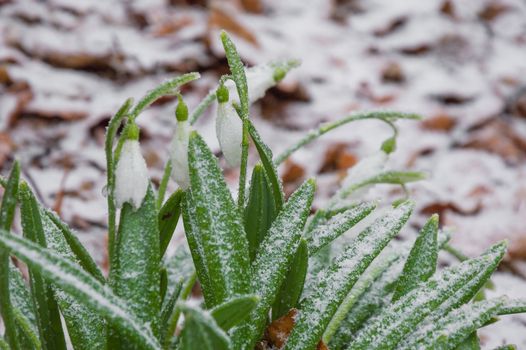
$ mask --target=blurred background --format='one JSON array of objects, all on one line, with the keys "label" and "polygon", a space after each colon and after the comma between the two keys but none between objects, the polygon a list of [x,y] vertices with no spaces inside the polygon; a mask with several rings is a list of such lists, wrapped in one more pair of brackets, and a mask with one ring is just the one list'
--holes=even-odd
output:
[{"label": "blurred background", "polygon": [[[423,170],[429,173],[429,179],[408,187],[418,204],[413,226],[417,228],[430,213],[439,212],[442,224],[455,228],[452,243],[469,255],[477,254],[494,241],[509,239],[510,251],[495,278],[497,295],[526,296],[526,2],[522,0],[415,0],[393,1],[367,0],[242,0],[220,1],[192,0],[143,0],[131,1],[63,0],[38,1],[0,0],[0,173],[6,174],[14,158],[20,159],[25,176],[45,204],[53,208],[78,231],[102,265],[107,263],[104,254],[106,241],[105,168],[103,141],[107,121],[127,97],[139,98],[147,91],[166,79],[188,71],[200,71],[203,77],[182,90],[191,110],[228,69],[218,37],[220,28],[231,33],[246,64],[251,65],[284,58],[300,58],[303,64],[253,106],[251,116],[266,142],[278,153],[320,122],[335,120],[358,110],[385,109],[419,113],[425,120],[401,122],[398,149],[390,161],[393,168]],[[346,126],[293,155],[279,170],[288,193],[310,175],[319,177],[317,207],[333,192],[350,166],[377,149],[390,132],[381,122],[367,121]],[[141,143],[154,182],[159,182],[173,130],[175,100],[164,97],[140,117]],[[510,342],[526,348],[526,317],[511,316],[481,332],[484,349]],[[219,156],[211,108],[196,126]],[[401,195],[398,189],[380,186],[373,195],[388,199]],[[236,169],[225,169],[228,178],[236,179]]]}]

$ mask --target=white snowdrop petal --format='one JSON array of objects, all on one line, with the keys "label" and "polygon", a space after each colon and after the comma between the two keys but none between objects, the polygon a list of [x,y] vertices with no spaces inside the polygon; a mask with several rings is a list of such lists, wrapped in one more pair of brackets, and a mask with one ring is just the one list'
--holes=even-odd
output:
[{"label": "white snowdrop petal", "polygon": [[190,185],[188,162],[188,148],[190,128],[188,121],[181,122],[177,122],[174,137],[172,141],[170,153],[172,165],[172,177],[183,190],[186,190]]},{"label": "white snowdrop petal", "polygon": [[[276,84],[274,80],[274,68],[268,64],[262,64],[249,68],[245,69],[248,88],[249,102],[253,103],[264,96],[265,92]],[[224,85],[229,89],[230,101],[237,103],[239,103],[239,97],[234,82],[230,80],[227,80]]]},{"label": "white snowdrop petal", "polygon": [[123,145],[119,159],[116,166],[115,175],[116,180],[115,185],[115,199],[117,207],[121,207],[126,202],[130,203],[136,209],[140,207],[147,191],[149,183],[147,165],[141,153],[139,142],[136,140],[126,140]]},{"label": "white snowdrop petal", "polygon": [[216,134],[223,154],[228,164],[232,167],[240,166],[242,149],[241,147],[242,141],[242,123],[231,103],[219,103],[217,108],[216,129]]}]

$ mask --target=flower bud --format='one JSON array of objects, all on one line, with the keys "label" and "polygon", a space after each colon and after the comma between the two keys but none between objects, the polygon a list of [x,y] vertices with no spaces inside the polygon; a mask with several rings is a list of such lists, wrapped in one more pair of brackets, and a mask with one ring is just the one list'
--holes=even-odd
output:
[{"label": "flower bud", "polygon": [[172,177],[183,190],[189,189],[190,183],[188,162],[188,149],[190,130],[190,126],[188,120],[178,121],[177,122],[174,136],[171,143],[170,155],[172,166]]},{"label": "flower bud", "polygon": [[216,129],[216,134],[223,154],[228,164],[232,167],[238,167],[241,161],[243,125],[235,110],[230,102],[226,102],[224,103],[219,103],[217,108]]},{"label": "flower bud", "polygon": [[140,207],[145,196],[149,185],[148,171],[145,160],[142,156],[138,139],[139,133],[138,127],[134,124],[130,124],[127,130],[126,139],[123,144],[115,171],[115,187],[114,191],[115,195],[116,207],[121,208],[126,201],[131,204],[135,210]]}]

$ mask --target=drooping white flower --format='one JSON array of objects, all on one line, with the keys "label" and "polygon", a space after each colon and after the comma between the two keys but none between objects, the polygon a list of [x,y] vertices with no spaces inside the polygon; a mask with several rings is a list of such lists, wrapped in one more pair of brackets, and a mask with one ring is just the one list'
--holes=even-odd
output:
[{"label": "drooping white flower", "polygon": [[172,166],[172,177],[183,190],[189,189],[190,183],[188,162],[188,149],[190,130],[190,126],[188,120],[184,120],[182,121],[177,121],[174,137],[173,138],[171,144],[170,154]]},{"label": "drooping white flower", "polygon": [[[245,72],[247,80],[248,89],[249,103],[253,103],[264,96],[265,92],[272,87],[277,84],[274,77],[275,68],[269,64],[262,64],[245,69]],[[225,83],[234,102],[239,103],[239,97],[234,82],[230,80]]]},{"label": "drooping white flower", "polygon": [[129,202],[136,210],[140,207],[145,196],[149,185],[148,170],[144,159],[141,153],[139,142],[135,139],[127,139],[123,144],[119,159],[116,166],[115,173],[115,187],[114,191],[116,204],[118,208],[122,207],[124,203]]},{"label": "drooping white flower", "polygon": [[238,167],[241,161],[242,145],[242,134],[243,126],[241,121],[231,103],[232,102],[224,102],[219,104],[218,102],[216,124],[216,134],[223,154],[228,164],[232,167]]}]

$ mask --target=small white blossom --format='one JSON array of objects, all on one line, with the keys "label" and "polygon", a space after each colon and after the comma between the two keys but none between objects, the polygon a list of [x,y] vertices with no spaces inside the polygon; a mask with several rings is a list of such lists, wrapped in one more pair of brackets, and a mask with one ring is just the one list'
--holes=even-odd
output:
[{"label": "small white blossom", "polygon": [[189,122],[187,120],[183,121],[178,121],[176,125],[175,134],[172,140],[170,153],[172,166],[172,177],[183,190],[185,190],[190,187],[190,182],[188,162],[188,149],[190,130]]},{"label": "small white blossom", "polygon": [[115,175],[115,199],[117,207],[121,208],[124,203],[129,202],[136,210],[140,207],[145,196],[149,185],[148,170],[144,159],[141,153],[139,142],[136,140],[127,139],[124,143],[116,166]]},{"label": "small white blossom", "polygon": [[[269,64],[263,64],[245,69],[245,72],[247,80],[248,90],[249,102],[253,103],[264,96],[266,91],[277,84],[274,78],[274,74],[275,68]],[[230,95],[236,103],[239,103],[239,97],[234,82],[230,80],[224,83],[228,87]]]},{"label": "small white blossom", "polygon": [[216,134],[223,154],[228,164],[232,167],[236,167],[240,166],[242,149],[241,145],[242,143],[242,131],[243,127],[241,119],[238,116],[235,110],[230,102],[223,103],[218,103],[216,123]]}]

